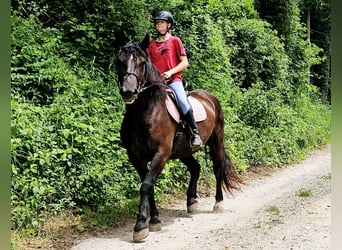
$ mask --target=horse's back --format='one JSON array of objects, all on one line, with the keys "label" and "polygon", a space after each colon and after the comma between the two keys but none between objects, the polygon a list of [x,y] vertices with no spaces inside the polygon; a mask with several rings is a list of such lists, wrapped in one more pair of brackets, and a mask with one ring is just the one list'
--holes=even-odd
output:
[{"label": "horse's back", "polygon": [[190,92],[190,95],[198,100],[209,109],[216,109],[221,108],[219,101],[213,94],[205,90],[198,89]]},{"label": "horse's back", "polygon": [[215,121],[215,116],[221,113],[222,113],[221,108],[220,102],[219,101],[214,95],[207,91],[198,89],[200,90],[195,90],[190,92],[190,95],[200,101],[204,108],[206,112],[208,117],[207,120],[213,122]]}]

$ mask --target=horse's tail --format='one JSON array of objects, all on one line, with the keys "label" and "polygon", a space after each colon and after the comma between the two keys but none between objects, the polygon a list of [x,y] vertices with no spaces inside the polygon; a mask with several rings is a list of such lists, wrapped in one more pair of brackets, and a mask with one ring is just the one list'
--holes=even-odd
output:
[{"label": "horse's tail", "polygon": [[238,176],[231,160],[227,153],[225,151],[223,146],[223,157],[222,162],[218,170],[218,180],[221,184],[222,182],[223,189],[231,194],[233,190],[240,190],[240,184],[244,183],[240,177]]},{"label": "horse's tail", "polygon": [[229,156],[226,151],[224,143],[224,118],[222,108],[217,98],[211,95],[211,100],[214,104],[215,108],[216,120],[216,125],[213,133],[211,137],[211,156],[213,160],[214,164],[214,171],[217,179],[217,183],[221,186],[223,186],[223,189],[231,194],[233,190],[240,190],[240,184],[244,184],[243,180],[239,177]]},{"label": "horse's tail", "polygon": [[[207,92],[201,91],[202,95],[205,95],[208,99],[208,103],[212,104],[213,111],[215,114],[215,125],[212,133],[207,143],[210,149],[210,155],[213,162],[213,168],[217,183],[217,188],[221,189],[221,187],[226,191],[230,193],[234,190],[240,190],[240,184],[244,183],[240,178],[236,172],[232,162],[225,149],[224,142],[224,117],[221,105],[218,99],[213,95]],[[222,197],[218,197],[219,199]]]}]

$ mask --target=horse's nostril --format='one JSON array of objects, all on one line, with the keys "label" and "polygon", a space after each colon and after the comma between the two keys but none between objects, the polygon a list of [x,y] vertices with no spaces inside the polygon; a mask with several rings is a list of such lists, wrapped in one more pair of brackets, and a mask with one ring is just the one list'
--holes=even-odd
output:
[{"label": "horse's nostril", "polygon": [[134,101],[136,94],[135,96],[133,91],[131,91],[122,89],[121,88],[120,93],[122,97],[125,102],[126,103],[130,103],[134,102]]},{"label": "horse's nostril", "polygon": [[122,93],[123,97],[124,97],[128,98],[132,96],[133,96],[133,92],[129,91],[125,91],[124,93],[123,91],[123,95]]}]

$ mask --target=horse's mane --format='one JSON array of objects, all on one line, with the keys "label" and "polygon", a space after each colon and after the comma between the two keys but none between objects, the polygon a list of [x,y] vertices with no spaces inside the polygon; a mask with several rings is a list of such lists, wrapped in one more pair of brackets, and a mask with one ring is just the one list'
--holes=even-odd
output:
[{"label": "horse's mane", "polygon": [[148,78],[147,79],[149,84],[153,85],[153,87],[151,89],[153,92],[152,96],[157,99],[164,100],[166,99],[166,93],[167,95],[166,89],[167,87],[163,79],[160,74],[160,73],[157,69],[152,63],[149,59],[147,59],[146,64]]},{"label": "horse's mane", "polygon": [[162,77],[161,77],[160,73],[150,60],[145,50],[141,48],[140,44],[137,42],[128,42],[127,44],[120,48],[118,55],[122,55],[123,54],[128,56],[132,54],[133,58],[143,57],[145,61],[146,65],[147,75],[147,84],[153,85],[153,87],[149,88],[154,93],[151,93],[151,96],[157,99],[165,100],[166,96],[166,88],[167,88]]}]

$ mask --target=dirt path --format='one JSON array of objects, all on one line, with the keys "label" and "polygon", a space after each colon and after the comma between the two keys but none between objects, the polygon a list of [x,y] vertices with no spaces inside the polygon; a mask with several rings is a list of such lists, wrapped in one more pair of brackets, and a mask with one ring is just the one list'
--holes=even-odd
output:
[{"label": "dirt path", "polygon": [[[179,201],[173,201],[163,205],[160,211],[162,223],[162,231],[151,233],[142,243],[132,243],[132,230],[134,221],[129,225],[83,241],[71,249],[74,250],[118,250],[122,249],[137,250],[149,249],[154,250],[175,250],[198,249],[208,250],[267,249],[305,249],[309,250],[324,249],[330,249],[331,243],[331,224],[330,220],[331,204],[331,149],[329,145],[324,149],[315,151],[304,161],[270,173],[266,175],[248,180],[242,192],[237,192],[234,197],[225,197],[224,204],[225,209],[223,213],[216,214],[211,212],[214,204],[214,197],[200,198],[198,212],[194,214],[186,214],[185,200]],[[299,195],[299,189],[310,196],[304,197]]]}]

